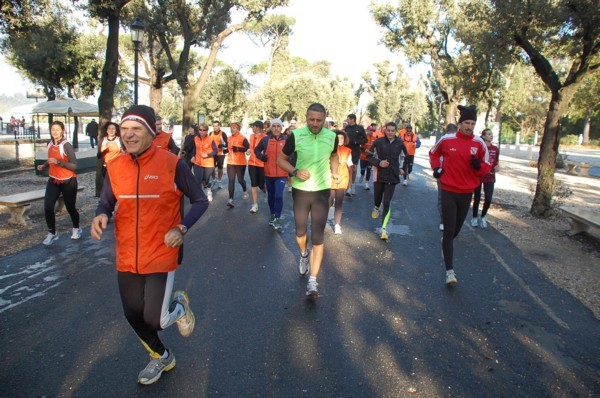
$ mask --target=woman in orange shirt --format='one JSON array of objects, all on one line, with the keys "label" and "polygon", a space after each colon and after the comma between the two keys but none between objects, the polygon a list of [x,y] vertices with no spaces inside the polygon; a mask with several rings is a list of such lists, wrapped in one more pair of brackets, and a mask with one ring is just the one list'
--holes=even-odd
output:
[{"label": "woman in orange shirt", "polygon": [[56,230],[55,213],[55,205],[61,194],[62,194],[65,206],[71,218],[73,226],[71,238],[73,240],[81,239],[82,231],[79,227],[79,214],[76,208],[76,200],[78,184],[75,172],[77,165],[77,160],[72,145],[65,139],[65,127],[63,123],[59,121],[54,121],[51,125],[50,133],[52,138],[48,145],[48,159],[45,164],[36,166],[39,171],[49,168],[49,179],[47,183],[44,203],[45,217],[48,228],[48,233],[43,242],[44,245],[50,245],[59,238]]},{"label": "woman in orange shirt", "polygon": [[340,130],[335,130],[338,137],[338,147],[337,152],[339,159],[338,173],[340,177],[337,183],[333,179],[329,201],[329,205],[331,208],[335,203],[334,218],[334,234],[342,234],[341,226],[342,209],[345,191],[348,189],[350,175],[349,168],[352,164],[352,151],[349,147],[345,146],[349,141],[347,134]]},{"label": "woman in orange shirt", "polygon": [[250,147],[248,163],[248,170],[251,182],[251,193],[253,204],[250,210],[251,213],[256,213],[258,210],[258,188],[266,195],[264,162],[255,155],[255,148],[266,135],[264,132],[264,123],[258,119],[251,125],[253,132],[250,136],[250,140],[249,141]]},{"label": "woman in orange shirt", "polygon": [[229,198],[227,206],[233,208],[235,205],[233,201],[235,186],[235,178],[237,177],[239,183],[242,187],[244,200],[248,199],[247,186],[244,178],[247,165],[246,154],[249,148],[249,142],[240,132],[241,128],[241,124],[237,122],[230,123],[231,135],[227,140],[229,152],[227,162],[228,187],[229,193]]},{"label": "woman in orange shirt", "polygon": [[98,159],[103,159],[102,177],[105,178],[107,164],[115,158],[124,152],[120,138],[120,130],[118,124],[112,122],[108,122],[103,127],[99,146],[99,151],[97,155]]},{"label": "woman in orange shirt", "polygon": [[212,137],[208,135],[208,125],[204,123],[200,123],[198,126],[199,135],[194,136],[194,146],[190,155],[193,168],[193,172],[196,180],[202,187],[206,195],[209,202],[212,202],[212,191],[208,185],[211,176],[215,167],[215,161],[214,159],[217,153],[217,146]]}]

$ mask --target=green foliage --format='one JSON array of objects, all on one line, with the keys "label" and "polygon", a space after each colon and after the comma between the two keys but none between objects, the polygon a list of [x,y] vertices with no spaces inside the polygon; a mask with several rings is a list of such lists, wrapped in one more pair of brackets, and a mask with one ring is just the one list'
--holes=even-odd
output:
[{"label": "green foliage", "polygon": [[248,106],[247,95],[250,86],[246,79],[239,72],[228,66],[223,68],[211,79],[207,83],[203,90],[202,96],[198,99],[196,107],[199,111],[207,116],[207,120],[211,120],[216,119],[224,121],[242,120],[245,112]]},{"label": "green foliage", "polygon": [[27,31],[18,33],[14,32],[5,37],[3,44],[9,62],[23,73],[31,81],[43,87],[49,98],[54,98],[58,93],[70,96],[87,96],[92,95],[99,84],[102,65],[102,39],[96,35],[90,35],[86,36],[78,33],[76,28],[65,22],[74,19],[69,11],[56,6],[52,12],[35,20]]},{"label": "green foliage", "polygon": [[578,145],[579,136],[577,135],[564,135],[560,140],[560,144],[563,145],[570,146],[574,146]]},{"label": "green foliage", "polygon": [[5,34],[19,34],[27,32],[32,26],[33,21],[44,14],[48,8],[49,2],[48,0],[3,0],[0,4],[0,33]]}]

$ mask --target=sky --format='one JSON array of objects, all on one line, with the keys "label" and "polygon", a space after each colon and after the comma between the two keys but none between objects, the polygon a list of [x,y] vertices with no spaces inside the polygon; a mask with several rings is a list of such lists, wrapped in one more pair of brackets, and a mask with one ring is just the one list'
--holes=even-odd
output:
[{"label": "sky", "polygon": [[[289,49],[292,56],[301,57],[309,61],[328,60],[332,66],[332,73],[341,77],[348,77],[351,83],[358,85],[362,81],[361,76],[366,70],[373,70],[372,65],[387,59],[394,65],[403,62],[408,70],[408,65],[400,54],[390,52],[379,42],[382,34],[370,15],[369,8],[370,0],[290,0],[288,7],[276,9],[273,13],[280,13],[293,17],[296,21],[290,41]],[[225,47],[220,52],[218,57],[235,68],[239,67],[243,70],[251,65],[267,60],[269,50],[255,46],[243,33],[234,33],[224,41]],[[23,80],[16,70],[9,65],[2,59],[0,63],[0,75],[2,79],[0,86],[0,92],[9,95],[19,92],[25,94],[26,89],[33,88],[31,84]],[[420,73],[415,70],[414,74]]]}]

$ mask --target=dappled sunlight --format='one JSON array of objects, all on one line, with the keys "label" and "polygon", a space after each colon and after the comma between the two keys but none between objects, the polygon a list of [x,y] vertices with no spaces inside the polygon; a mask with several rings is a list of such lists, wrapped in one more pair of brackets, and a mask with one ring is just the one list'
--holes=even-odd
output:
[{"label": "dappled sunlight", "polygon": [[[77,392],[82,386],[97,378],[93,373],[99,367],[103,367],[102,363],[108,361],[113,363],[118,352],[123,353],[123,346],[118,342],[123,342],[127,336],[124,332],[124,326],[122,322],[114,322],[110,327],[105,329],[103,334],[98,335],[95,342],[80,350],[75,360],[66,374],[59,390],[56,395],[59,396],[71,396]],[[111,344],[106,344],[109,340]]]},{"label": "dappled sunlight", "polygon": [[[302,373],[302,377],[307,377],[317,369],[320,369],[325,365],[321,359],[322,355],[318,337],[314,330],[307,324],[293,323],[289,328],[287,336],[288,340],[286,346],[290,351],[290,355],[295,364],[296,372]],[[302,341],[302,345],[297,343]]]}]

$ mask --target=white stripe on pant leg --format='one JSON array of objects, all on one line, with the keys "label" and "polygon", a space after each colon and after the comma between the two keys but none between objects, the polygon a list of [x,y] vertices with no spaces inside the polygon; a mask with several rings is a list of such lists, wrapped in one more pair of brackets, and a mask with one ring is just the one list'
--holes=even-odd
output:
[{"label": "white stripe on pant leg", "polygon": [[166,329],[167,328],[177,321],[178,318],[184,314],[184,309],[181,304],[176,305],[174,312],[169,312],[169,308],[172,301],[172,297],[175,274],[175,270],[168,273],[165,289],[165,293],[162,304],[160,324],[162,329]]}]

